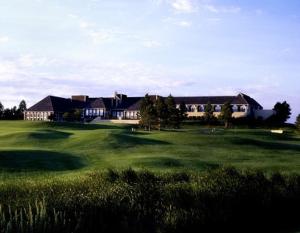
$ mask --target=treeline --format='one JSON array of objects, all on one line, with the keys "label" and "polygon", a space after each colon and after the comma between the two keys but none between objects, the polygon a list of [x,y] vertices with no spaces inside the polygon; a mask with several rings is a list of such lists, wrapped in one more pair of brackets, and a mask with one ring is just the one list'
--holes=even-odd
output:
[{"label": "treeline", "polygon": [[203,124],[210,125],[217,125],[224,124],[225,128],[227,128],[234,122],[234,118],[232,117],[233,111],[231,104],[229,102],[225,102],[222,106],[219,116],[217,118],[214,114],[215,110],[213,105],[209,102],[205,105],[203,117],[191,117],[187,118],[187,110],[185,102],[180,103],[179,108],[177,108],[175,101],[172,95],[169,95],[166,99],[159,96],[149,96],[147,93],[142,100],[140,106],[139,113],[140,121],[140,125],[146,129],[151,130],[151,129],[172,128],[179,128],[181,124],[184,120],[197,120]]},{"label": "treeline", "polygon": [[187,113],[186,115],[187,110],[185,104],[181,103],[179,108],[180,109],[176,108],[176,104],[174,99],[172,95],[170,95],[165,99],[159,96],[149,96],[147,93],[141,102],[139,111],[140,123],[141,126],[150,131],[152,129],[159,129],[168,127],[171,128],[179,128],[183,120],[186,119]]},{"label": "treeline", "polygon": [[206,125],[225,125],[226,128],[230,126],[240,125],[244,126],[272,127],[280,127],[285,125],[286,121],[290,118],[291,114],[291,109],[289,104],[285,101],[281,102],[277,102],[274,106],[272,110],[274,111],[274,115],[266,119],[259,117],[256,118],[253,114],[248,115],[250,116],[237,118],[232,117],[233,111],[230,103],[225,103],[222,107],[219,117],[215,117],[213,113],[214,112],[213,108],[209,102],[206,106],[203,117],[192,117],[188,120],[193,120],[198,122],[199,124]]},{"label": "treeline", "polygon": [[4,108],[4,107],[0,101],[0,120],[19,120],[24,119],[24,112],[27,108],[27,106],[25,100],[22,100],[17,108],[16,106],[15,106],[11,108]]},{"label": "treeline", "polygon": [[292,232],[294,227],[300,227],[298,215],[300,204],[300,175],[294,175],[284,176],[278,173],[267,176],[261,172],[251,171],[242,172],[232,168],[221,168],[210,172],[200,173],[190,173],[186,172],[176,173],[155,174],[148,171],[141,171],[137,172],[131,169],[120,171],[110,170],[104,173],[95,172],[76,180],[68,181],[41,181],[37,182],[15,181],[11,184],[1,184],[0,189],[0,199],[2,204],[0,210],[0,232],[11,233],[17,232],[30,233],[94,233],[98,232],[139,233],[153,233],[240,232]]}]

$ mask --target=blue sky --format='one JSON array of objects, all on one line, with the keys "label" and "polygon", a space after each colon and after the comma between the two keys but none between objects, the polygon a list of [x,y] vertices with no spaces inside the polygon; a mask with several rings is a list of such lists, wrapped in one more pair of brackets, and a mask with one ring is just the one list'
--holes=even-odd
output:
[{"label": "blue sky", "polygon": [[147,92],[164,95],[171,93],[175,95],[233,95],[243,92],[255,98],[266,108],[272,108],[276,101],[288,100],[293,110],[292,122],[300,110],[300,0],[253,0],[249,1],[231,0],[76,0],[0,0],[0,101],[7,107],[14,105],[24,98],[30,105],[49,94],[68,97],[73,94],[86,94],[92,96],[111,96],[115,90],[133,95],[142,95]]}]

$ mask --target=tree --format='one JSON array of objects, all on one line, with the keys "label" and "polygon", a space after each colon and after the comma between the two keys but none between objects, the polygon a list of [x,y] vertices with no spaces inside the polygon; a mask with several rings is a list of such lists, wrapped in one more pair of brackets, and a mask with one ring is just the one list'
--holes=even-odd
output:
[{"label": "tree", "polygon": [[17,111],[18,117],[20,119],[24,119],[24,113],[27,109],[27,106],[25,100],[22,100],[19,105],[19,107]]},{"label": "tree", "polygon": [[167,112],[167,125],[173,128],[179,128],[180,126],[181,121],[179,109],[176,108],[176,104],[174,99],[172,95],[169,95],[166,100]]},{"label": "tree", "polygon": [[81,121],[82,117],[82,110],[80,109],[76,109],[73,114],[74,120],[77,121]]},{"label": "tree", "polygon": [[295,124],[297,129],[300,130],[300,114],[299,114],[296,120],[296,123]]},{"label": "tree", "polygon": [[275,122],[273,123],[279,124],[281,125],[285,123],[288,118],[289,120],[291,113],[291,109],[289,104],[285,101],[281,103],[279,102],[276,103],[273,109],[275,111],[275,115],[274,115],[273,119]]},{"label": "tree", "polygon": [[159,96],[158,96],[155,102],[155,106],[157,121],[159,131],[161,128],[166,126],[168,116],[167,107],[167,106],[163,98]]},{"label": "tree", "polygon": [[206,123],[210,124],[215,117],[214,116],[214,111],[213,107],[209,101],[205,106],[204,111],[204,119]]},{"label": "tree", "polygon": [[69,112],[65,112],[62,117],[63,117],[63,120],[66,121],[71,121],[72,119],[72,114]]},{"label": "tree", "polygon": [[0,101],[0,119],[2,119],[4,108],[4,107]]},{"label": "tree", "polygon": [[19,105],[19,109],[22,113],[27,110],[27,106],[25,100],[22,100]]},{"label": "tree", "polygon": [[179,108],[179,110],[180,120],[183,121],[187,118],[187,108],[185,103],[183,102],[181,102]]},{"label": "tree", "polygon": [[226,102],[222,107],[220,117],[221,120],[224,120],[225,126],[225,128],[228,128],[229,126],[230,121],[232,120],[232,116],[233,110],[231,104],[228,102]]},{"label": "tree", "polygon": [[48,120],[53,121],[57,120],[55,118],[55,117],[54,113],[52,113],[48,116]]},{"label": "tree", "polygon": [[140,125],[143,126],[150,131],[151,131],[151,129],[156,120],[156,113],[153,101],[151,99],[147,93],[144,98],[142,100],[140,106]]}]

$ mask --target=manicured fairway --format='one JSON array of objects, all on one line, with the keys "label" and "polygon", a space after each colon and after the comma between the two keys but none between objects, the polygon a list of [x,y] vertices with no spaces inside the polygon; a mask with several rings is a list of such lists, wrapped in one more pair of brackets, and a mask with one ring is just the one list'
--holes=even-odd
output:
[{"label": "manicured fairway", "polygon": [[160,172],[174,170],[188,170],[200,171],[226,165],[231,165],[240,168],[255,168],[267,171],[280,171],[288,173],[300,173],[300,137],[291,131],[283,135],[272,135],[269,130],[257,129],[234,129],[228,130],[218,129],[214,130],[195,126],[173,131],[158,131],[148,132],[140,131],[132,133],[130,126],[124,126],[108,124],[104,125],[88,125],[57,123],[43,123],[16,121],[0,121],[0,168],[2,180],[12,178],[22,177],[69,176],[78,175],[83,172],[94,170],[100,170],[108,168],[144,168]]}]

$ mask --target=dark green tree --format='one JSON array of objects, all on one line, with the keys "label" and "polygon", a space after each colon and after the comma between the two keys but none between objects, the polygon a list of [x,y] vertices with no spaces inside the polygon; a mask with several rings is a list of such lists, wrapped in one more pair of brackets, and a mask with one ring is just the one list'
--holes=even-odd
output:
[{"label": "dark green tree", "polygon": [[207,124],[209,124],[213,121],[215,117],[214,116],[214,109],[211,103],[209,102],[205,105],[204,112],[204,119]]},{"label": "dark green tree", "polygon": [[167,107],[167,106],[163,98],[159,96],[158,96],[155,102],[155,106],[157,121],[158,129],[160,130],[161,128],[166,126],[168,116]]},{"label": "dark green tree", "polygon": [[57,120],[55,118],[55,116],[52,112],[48,117],[48,120],[53,121]]},{"label": "dark green tree", "polygon": [[279,102],[276,103],[273,109],[275,111],[275,115],[273,117],[273,121],[275,121],[274,123],[281,125],[285,123],[290,117],[291,113],[291,109],[289,104],[285,101],[281,103]]},{"label": "dark green tree", "polygon": [[65,112],[62,116],[64,121],[72,121],[73,120],[72,115],[73,114],[69,112]]},{"label": "dark green tree", "polygon": [[181,102],[179,108],[179,110],[180,120],[183,121],[187,118],[187,108],[185,103],[183,102]]},{"label": "dark green tree", "polygon": [[225,127],[226,128],[228,128],[230,123],[232,120],[232,116],[233,110],[231,104],[228,102],[226,102],[222,107],[220,116],[219,117],[220,119],[224,121]]},{"label": "dark green tree", "polygon": [[75,109],[74,113],[73,114],[74,121],[81,121],[82,119],[82,110],[80,109]]},{"label": "dark green tree", "polygon": [[144,98],[142,100],[140,106],[139,112],[140,120],[139,124],[146,129],[150,131],[155,123],[157,118],[156,110],[155,109],[154,104],[149,95],[147,93]]},{"label": "dark green tree", "polygon": [[4,110],[4,107],[0,101],[0,119],[2,119]]},{"label": "dark green tree", "polygon": [[18,114],[18,118],[20,119],[24,119],[24,113],[27,109],[27,106],[25,100],[22,100],[19,104],[19,108],[17,109],[18,113],[16,114]]},{"label": "dark green tree", "polygon": [[19,105],[19,108],[18,109],[23,113],[25,113],[23,112],[27,110],[27,105],[25,101],[26,100],[22,100]]},{"label": "dark green tree", "polygon": [[169,95],[166,100],[167,112],[167,125],[170,127],[175,128],[179,128],[181,122],[180,113],[179,109],[176,108],[176,105],[174,97],[171,95]]},{"label": "dark green tree", "polygon": [[300,114],[299,114],[296,119],[296,123],[295,124],[297,129],[300,130]]}]

